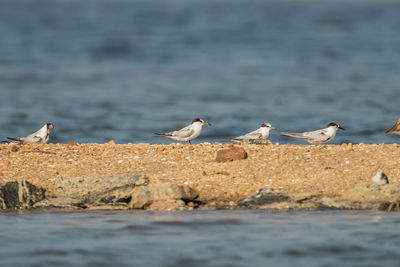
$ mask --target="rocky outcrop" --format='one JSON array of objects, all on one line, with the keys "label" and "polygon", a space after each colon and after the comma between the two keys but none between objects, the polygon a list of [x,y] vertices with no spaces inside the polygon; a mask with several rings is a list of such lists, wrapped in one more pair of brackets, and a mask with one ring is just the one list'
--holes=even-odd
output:
[{"label": "rocky outcrop", "polygon": [[36,203],[44,199],[45,197],[45,190],[42,188],[36,186],[25,180],[19,180],[21,181],[8,182],[0,186],[0,209],[27,209],[32,207]]},{"label": "rocky outcrop", "polygon": [[268,188],[262,189],[255,195],[239,203],[238,207],[245,208],[254,208],[258,209],[283,211],[292,210],[314,210],[335,209],[358,210],[400,211],[400,184],[385,185],[365,184],[361,184],[343,195],[323,195],[301,194],[293,193],[285,195]]},{"label": "rocky outcrop", "polygon": [[269,188],[263,188],[265,189],[260,189],[258,193],[256,195],[252,196],[249,198],[242,201],[238,204],[239,207],[244,208],[255,208],[263,206],[274,203],[287,202],[291,202],[292,200],[291,198],[283,194],[274,191],[273,189]]},{"label": "rocky outcrop", "polygon": [[74,177],[61,180],[57,185],[47,190],[46,195],[46,200],[36,204],[35,207],[46,208],[44,207],[63,208],[89,208],[101,206],[115,207],[118,208],[119,206],[126,207],[131,198],[131,195],[134,188],[138,186],[146,186],[149,182],[148,176],[142,175],[124,174],[117,176],[85,177]]},{"label": "rocky outcrop", "polygon": [[[125,175],[63,179],[46,189],[37,186],[25,180],[9,182],[0,185],[0,209],[60,208],[65,209],[125,209],[170,210],[190,210],[195,208],[199,205],[205,204],[205,207],[224,207],[224,205],[212,205],[196,200],[199,196],[199,191],[186,185],[178,185],[169,180],[159,180],[151,183],[147,176],[143,175],[123,174]],[[281,193],[269,188],[262,188],[254,195],[240,202],[229,202],[229,208],[238,208],[270,210],[277,211],[300,210],[342,209],[365,210],[400,211],[400,184],[395,182],[390,184],[359,184],[352,189],[341,195],[294,193]]]},{"label": "rocky outcrop", "polygon": [[133,192],[131,200],[129,203],[129,208],[134,209],[168,210],[176,210],[185,209],[186,205],[184,203],[195,200],[199,195],[198,191],[186,185],[177,185],[167,180],[161,180],[155,183],[151,184],[147,186],[138,188]]},{"label": "rocky outcrop", "polygon": [[104,203],[108,203],[129,202],[130,196],[133,189],[138,186],[144,186],[148,184],[149,180],[147,176],[143,175],[123,174],[124,175],[114,176],[90,177],[82,178],[76,177],[63,179],[57,186],[48,190],[46,194],[47,198],[69,198],[81,200],[82,204],[92,204],[97,202]]},{"label": "rocky outcrop", "polygon": [[[69,209],[127,209],[176,210],[193,209],[193,202],[199,195],[198,191],[186,185],[181,186],[167,180],[161,180],[155,183],[149,183],[149,178],[144,175],[139,175],[125,174],[118,176],[86,177],[84,178],[75,177],[61,180],[57,185],[52,187],[47,190],[36,186],[25,180],[6,183],[0,186],[0,209],[7,209],[50,208]],[[188,201],[191,205],[187,206]]]},{"label": "rocky outcrop", "polygon": [[237,147],[231,146],[233,147],[230,147],[223,149],[217,151],[215,160],[218,162],[223,162],[232,161],[236,160],[247,159],[248,155],[246,151],[241,147]]},{"label": "rocky outcrop", "polygon": [[341,209],[354,209],[369,210],[396,211],[400,210],[400,184],[388,184],[384,185],[368,184],[360,184],[351,190],[347,193],[340,197],[332,198],[324,197],[321,199],[321,203],[326,206]]}]

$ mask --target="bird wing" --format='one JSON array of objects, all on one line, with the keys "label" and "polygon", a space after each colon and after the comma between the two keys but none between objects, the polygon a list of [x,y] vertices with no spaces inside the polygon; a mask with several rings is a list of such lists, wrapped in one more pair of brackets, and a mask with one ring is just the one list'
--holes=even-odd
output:
[{"label": "bird wing", "polygon": [[260,139],[262,138],[262,134],[260,132],[258,128],[257,130],[253,131],[242,136],[235,137],[231,138],[227,138],[225,139],[234,140],[245,140]]},{"label": "bird wing", "polygon": [[34,136],[30,135],[30,136],[23,138],[23,142],[27,144],[30,143],[43,143],[43,138],[42,138],[39,136]]},{"label": "bird wing", "polygon": [[262,138],[262,134],[257,130],[252,132],[251,132],[243,136],[241,136],[242,138],[240,139],[258,139]]},{"label": "bird wing", "polygon": [[319,130],[308,132],[303,133],[304,139],[306,139],[316,141],[324,141],[329,140],[332,136],[327,133],[329,132],[325,129],[321,129]]},{"label": "bird wing", "polygon": [[188,126],[183,128],[177,131],[171,132],[166,134],[171,134],[169,135],[177,137],[182,138],[187,138],[193,135],[194,131],[192,127],[190,127],[191,125]]}]

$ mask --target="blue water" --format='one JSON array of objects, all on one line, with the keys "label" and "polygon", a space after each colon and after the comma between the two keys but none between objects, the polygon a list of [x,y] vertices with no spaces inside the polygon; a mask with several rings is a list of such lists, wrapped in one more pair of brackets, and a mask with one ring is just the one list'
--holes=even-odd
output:
[{"label": "blue water", "polygon": [[[156,139],[151,137],[153,133],[171,130],[187,125],[195,117],[202,117],[214,125],[206,128],[196,142],[214,142],[228,136],[236,136],[257,128],[263,122],[269,122],[282,131],[301,131],[321,128],[331,121],[336,121],[348,130],[338,134],[333,143],[389,143],[398,142],[398,137],[383,134],[399,118],[400,68],[400,2],[389,0],[378,1],[340,0],[325,1],[303,0],[112,0],[1,0],[0,6],[0,137],[25,135],[39,128],[46,122],[53,122],[56,129],[49,142],[105,142],[113,139],[118,143],[136,142],[169,143],[169,139]],[[302,143],[272,132],[271,138],[275,143]]]},{"label": "blue water", "polygon": [[399,266],[400,258],[398,251],[400,244],[400,219],[397,213],[341,211],[275,213],[249,210],[251,211],[203,211],[167,213],[128,211],[68,212],[44,211],[1,213],[0,218],[0,239],[1,243],[0,256],[0,266],[183,266],[356,266]]}]

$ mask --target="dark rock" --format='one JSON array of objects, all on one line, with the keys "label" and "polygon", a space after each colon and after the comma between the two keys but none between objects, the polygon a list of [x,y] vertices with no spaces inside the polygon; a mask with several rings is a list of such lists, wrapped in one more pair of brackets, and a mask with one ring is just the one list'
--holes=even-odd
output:
[{"label": "dark rock", "polygon": [[224,162],[238,160],[243,159],[247,159],[248,155],[246,151],[241,147],[230,147],[228,148],[222,149],[218,151],[217,152],[215,160],[218,162]]},{"label": "dark rock", "polygon": [[110,203],[114,202],[115,198],[115,196],[106,196],[102,198],[101,197],[100,202],[105,203]]},{"label": "dark rock", "polygon": [[[138,209],[148,208],[151,205],[156,202],[169,202],[171,204],[175,207],[181,207],[184,202],[192,201],[198,197],[199,193],[198,191],[186,185],[181,186],[171,182],[167,180],[161,180],[149,185],[145,187],[141,187],[136,189],[132,195],[131,201],[129,203],[129,208]],[[162,205],[159,203],[157,204],[160,208]]]},{"label": "dark rock", "polygon": [[139,175],[125,174],[118,176],[88,177],[84,178],[75,177],[73,178],[66,178],[61,181],[56,188],[49,190],[46,195],[50,198],[56,198],[75,199],[80,200],[81,204],[86,207],[94,204],[99,205],[102,203],[110,204],[111,203],[129,203],[133,189],[138,186],[143,186],[149,183],[148,177],[144,175]]},{"label": "dark rock", "polygon": [[400,185],[394,183],[381,185],[373,184],[361,184],[357,185],[352,189],[342,195],[316,195],[304,193],[292,193],[285,195],[277,193],[270,189],[263,189],[256,195],[239,203],[238,207],[255,208],[266,210],[282,211],[293,210],[324,210],[328,209],[351,210],[370,210],[393,211],[400,211]]},{"label": "dark rock", "polygon": [[41,201],[34,204],[33,207],[36,208],[48,208],[67,209],[74,209],[81,208],[81,200],[77,199],[70,198],[64,197],[59,197],[61,198],[57,198],[45,199]]},{"label": "dark rock", "polygon": [[376,210],[391,211],[400,210],[400,188],[399,184],[392,183],[394,184],[386,184],[382,185],[372,184],[360,184],[356,186],[351,190],[345,194],[339,197],[324,197],[321,199],[321,203],[327,206],[342,209],[372,210]]},{"label": "dark rock", "polygon": [[25,180],[9,182],[0,186],[0,196],[3,202],[1,206],[4,209],[24,209],[32,207],[35,203],[45,199],[45,189],[36,186]]},{"label": "dark rock", "polygon": [[249,198],[242,201],[238,204],[239,207],[244,208],[255,208],[261,206],[263,206],[269,204],[283,202],[289,202],[293,200],[289,197],[283,194],[276,192],[273,189],[267,188],[264,189],[260,189],[258,193],[256,195],[252,196]]}]

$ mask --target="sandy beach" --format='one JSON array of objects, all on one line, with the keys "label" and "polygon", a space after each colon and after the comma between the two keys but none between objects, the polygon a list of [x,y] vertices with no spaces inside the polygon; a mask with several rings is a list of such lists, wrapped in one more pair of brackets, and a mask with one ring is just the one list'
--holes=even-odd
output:
[{"label": "sandy beach", "polygon": [[221,163],[215,161],[216,153],[220,149],[232,147],[232,144],[206,143],[194,145],[178,144],[165,145],[135,144],[116,144],[112,141],[105,144],[80,144],[76,143],[64,144],[28,145],[21,146],[7,145],[0,145],[0,183],[24,179],[35,185],[46,188],[54,187],[62,181],[74,177],[98,177],[110,175],[129,174],[147,175],[152,183],[162,179],[167,179],[179,185],[187,185],[199,191],[199,200],[210,206],[234,205],[238,202],[255,194],[261,188],[271,188],[281,193],[333,194],[340,195],[360,184],[370,183],[371,177],[381,168],[388,176],[391,184],[400,182],[400,144],[353,144],[315,146],[305,145],[241,145],[249,155],[247,159]]}]

